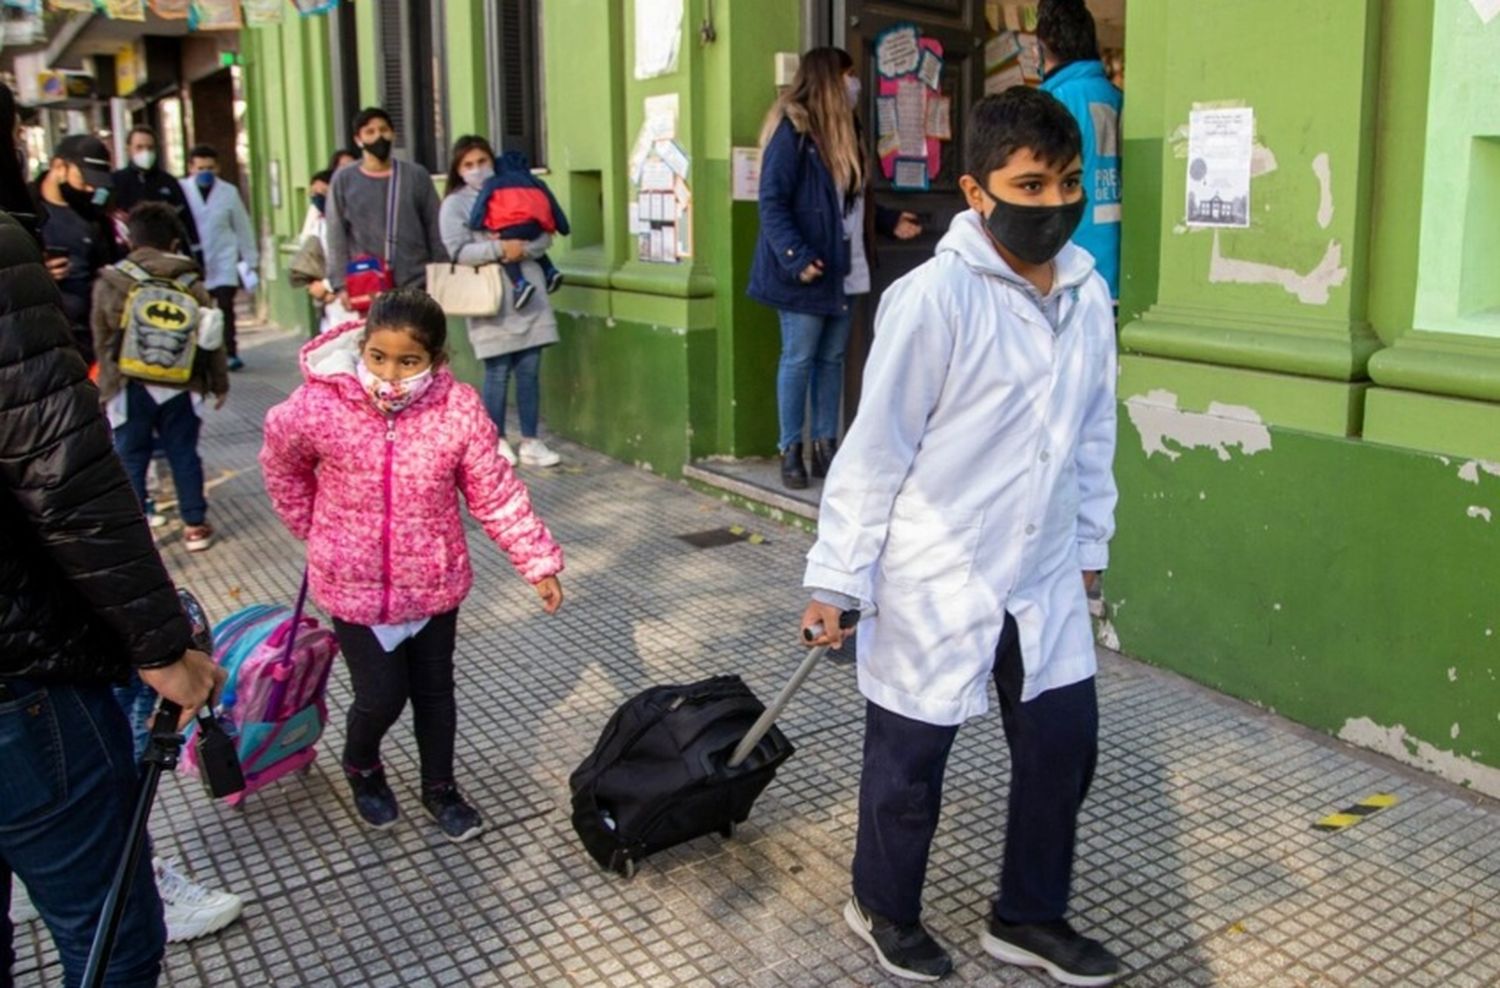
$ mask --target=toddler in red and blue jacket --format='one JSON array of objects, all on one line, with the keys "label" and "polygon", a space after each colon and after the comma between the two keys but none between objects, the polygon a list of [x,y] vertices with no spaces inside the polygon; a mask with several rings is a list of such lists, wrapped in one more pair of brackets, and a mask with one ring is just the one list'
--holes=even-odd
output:
[{"label": "toddler in red and blue jacket", "polygon": [[[495,174],[483,185],[470,217],[469,225],[472,229],[489,231],[504,239],[535,240],[544,233],[568,235],[570,230],[566,216],[546,183],[531,173],[527,157],[521,152],[512,151],[502,154],[497,161]],[[512,284],[514,305],[519,311],[531,300],[536,287],[524,277],[521,262],[500,262]],[[556,292],[564,277],[544,253],[535,259],[544,274],[547,293]]]}]

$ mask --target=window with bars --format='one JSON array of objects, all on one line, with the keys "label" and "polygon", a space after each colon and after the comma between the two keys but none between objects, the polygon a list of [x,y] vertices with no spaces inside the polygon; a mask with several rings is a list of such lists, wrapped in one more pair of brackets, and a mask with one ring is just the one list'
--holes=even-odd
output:
[{"label": "window with bars", "polygon": [[489,77],[489,98],[491,139],[498,152],[523,151],[535,167],[545,164],[545,149],[539,0],[490,0],[486,7],[487,60],[492,68]]},{"label": "window with bars", "polygon": [[447,117],[445,76],[442,70],[444,19],[443,0],[383,0],[376,9],[379,36],[378,77],[382,108],[390,115],[396,135],[395,148],[399,155],[436,173],[446,170]]}]

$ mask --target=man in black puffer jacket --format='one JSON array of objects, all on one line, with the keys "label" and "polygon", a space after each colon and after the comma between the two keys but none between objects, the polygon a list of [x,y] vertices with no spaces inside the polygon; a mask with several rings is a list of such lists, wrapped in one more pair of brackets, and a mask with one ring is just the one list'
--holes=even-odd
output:
[{"label": "man in black puffer jacket", "polygon": [[[121,856],[137,781],[129,727],[109,688],[134,667],[149,686],[185,708],[184,721],[212,695],[224,676],[207,655],[189,649],[190,630],[122,466],[115,455],[99,403],[35,241],[8,214],[0,213],[0,988],[10,985],[13,930],[3,908],[9,901],[13,874],[23,880],[56,942],[68,987],[79,983],[115,864]],[[161,907],[150,866],[139,868],[108,974],[110,985],[151,986],[157,983],[164,941]]]}]

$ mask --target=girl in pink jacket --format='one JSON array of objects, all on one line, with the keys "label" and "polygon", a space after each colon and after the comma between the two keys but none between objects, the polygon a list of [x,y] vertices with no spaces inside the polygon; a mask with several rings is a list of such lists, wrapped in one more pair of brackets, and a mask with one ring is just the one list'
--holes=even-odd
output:
[{"label": "girl in pink jacket", "polygon": [[456,380],[445,364],[446,319],[439,305],[420,290],[397,290],[378,297],[364,322],[333,328],[307,344],[300,353],[305,383],[267,414],[261,461],[267,492],[291,534],[307,542],[311,594],[331,617],[349,668],[354,692],[343,759],[357,813],[367,825],[381,830],[395,825],[400,813],[380,763],[380,741],[411,698],[421,765],[423,806],[450,840],[463,841],[481,832],[482,818],[457,790],[453,770],[456,717],[453,671],[457,610],[473,582],[458,494],[462,492],[474,517],[537,592],[548,615],[562,604],[562,552],[532,508],[525,487],[498,453],[498,435],[476,391]]}]

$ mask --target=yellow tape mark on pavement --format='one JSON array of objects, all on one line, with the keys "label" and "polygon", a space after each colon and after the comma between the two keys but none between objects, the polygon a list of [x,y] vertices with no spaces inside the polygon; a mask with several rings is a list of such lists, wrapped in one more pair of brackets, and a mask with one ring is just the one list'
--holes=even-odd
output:
[{"label": "yellow tape mark on pavement", "polygon": [[1365,798],[1354,805],[1320,819],[1314,824],[1314,828],[1326,832],[1338,832],[1356,824],[1380,811],[1398,803],[1400,797],[1385,793],[1378,793]]}]

